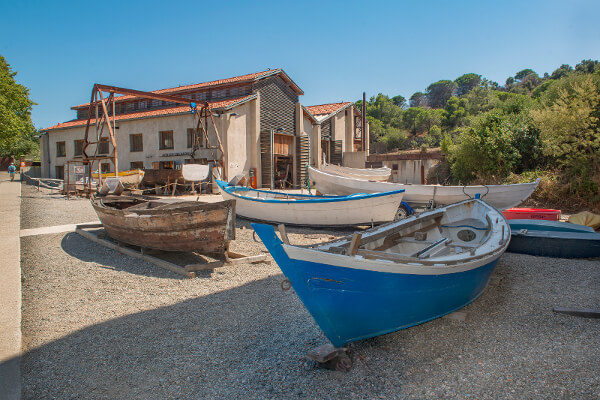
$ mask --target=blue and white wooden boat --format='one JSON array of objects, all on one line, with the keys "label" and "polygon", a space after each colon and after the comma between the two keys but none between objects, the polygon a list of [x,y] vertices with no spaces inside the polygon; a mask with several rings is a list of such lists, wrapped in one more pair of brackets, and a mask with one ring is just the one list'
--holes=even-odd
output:
[{"label": "blue and white wooden boat", "polygon": [[511,241],[507,251],[517,253],[539,256],[563,258],[587,258],[600,257],[600,234],[595,232],[591,227],[564,222],[554,221],[517,219],[509,221],[511,229]]},{"label": "blue and white wooden boat", "polygon": [[369,224],[379,224],[392,221],[396,218],[404,194],[404,190],[373,194],[359,194],[348,196],[322,196],[294,194],[261,190],[238,186],[230,186],[225,182],[217,180],[222,195],[225,200],[236,199],[236,214],[245,218],[275,223],[312,226],[345,226]]},{"label": "blue and white wooden boat", "polygon": [[508,246],[510,231],[507,221],[501,213],[481,200],[468,200],[374,228],[332,242],[304,247],[282,243],[271,225],[253,224],[255,230],[310,313],[333,345],[339,347],[347,343],[396,331],[435,319],[464,307],[482,294],[497,262]]}]

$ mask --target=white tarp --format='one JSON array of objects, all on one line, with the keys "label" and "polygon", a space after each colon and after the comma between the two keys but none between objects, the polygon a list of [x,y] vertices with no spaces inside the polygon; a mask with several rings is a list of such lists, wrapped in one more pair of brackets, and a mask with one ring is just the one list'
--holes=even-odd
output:
[{"label": "white tarp", "polygon": [[185,180],[190,181],[200,181],[204,180],[208,177],[210,169],[208,165],[192,164],[186,164],[182,166],[182,174]]}]

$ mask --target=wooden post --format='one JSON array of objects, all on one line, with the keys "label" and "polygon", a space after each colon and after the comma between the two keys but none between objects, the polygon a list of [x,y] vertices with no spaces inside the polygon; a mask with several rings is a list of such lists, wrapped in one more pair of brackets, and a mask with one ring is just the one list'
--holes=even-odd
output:
[{"label": "wooden post", "polygon": [[290,243],[289,239],[286,232],[285,225],[283,224],[279,224],[278,227],[283,243],[289,245]]},{"label": "wooden post", "polygon": [[[108,110],[104,99],[101,92],[99,92],[100,96],[101,104],[104,112],[104,116],[106,120],[108,126],[110,138],[113,146],[113,162],[115,166],[115,177],[118,177],[118,168],[117,147],[113,129],[110,123],[110,118],[108,114]],[[100,174],[100,169],[99,172]]]},{"label": "wooden post", "polygon": [[359,247],[361,238],[362,238],[362,234],[357,232],[353,234],[351,241],[348,248],[346,250],[346,255],[352,256],[356,256]]}]

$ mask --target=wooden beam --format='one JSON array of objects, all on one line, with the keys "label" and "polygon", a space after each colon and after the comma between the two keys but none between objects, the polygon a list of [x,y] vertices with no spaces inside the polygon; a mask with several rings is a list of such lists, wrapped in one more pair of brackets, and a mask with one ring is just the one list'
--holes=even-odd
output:
[{"label": "wooden beam", "polygon": [[278,227],[281,236],[281,240],[285,243],[284,244],[290,245],[290,242],[286,232],[285,225],[283,224],[279,224]]},{"label": "wooden beam", "polygon": [[[118,177],[118,167],[117,148],[114,131],[110,124],[110,119],[107,107],[104,99],[101,92],[99,92],[101,103],[104,113],[108,127],[111,141],[114,149],[113,154],[113,162],[115,166],[115,177]],[[99,174],[101,174],[100,167],[99,169]]]},{"label": "wooden beam", "polygon": [[119,87],[100,84],[96,84],[94,85],[99,91],[110,92],[108,93],[129,95],[139,97],[150,99],[157,100],[172,102],[180,104],[186,104],[188,105],[192,103],[201,104],[207,104],[207,102],[198,102],[193,100],[178,96],[168,95],[156,93],[124,88]]},{"label": "wooden beam", "polygon": [[223,261],[214,261],[216,262],[212,262],[203,264],[191,264],[187,265],[184,267],[185,271],[191,272],[194,271],[206,270],[210,270],[224,266],[225,262]]},{"label": "wooden beam", "polygon": [[195,272],[187,271],[181,267],[172,263],[147,255],[141,253],[141,252],[125,247],[119,245],[107,240],[98,238],[97,236],[81,228],[77,227],[75,232],[86,238],[97,243],[105,246],[127,255],[147,261],[157,266],[171,271],[189,278],[195,278]]},{"label": "wooden beam", "polygon": [[362,236],[362,234],[357,232],[353,234],[350,244],[347,249],[346,251],[346,255],[353,256],[355,256],[358,250]]}]

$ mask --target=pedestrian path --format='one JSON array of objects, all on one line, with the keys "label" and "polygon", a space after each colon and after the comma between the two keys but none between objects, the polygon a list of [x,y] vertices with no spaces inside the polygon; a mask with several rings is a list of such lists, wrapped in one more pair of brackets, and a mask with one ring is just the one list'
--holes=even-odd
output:
[{"label": "pedestrian path", "polygon": [[0,252],[1,256],[0,261],[0,398],[8,400],[20,399],[21,393],[20,361],[21,349],[21,280],[20,257],[20,205],[21,183],[17,180],[10,182],[8,172],[2,171],[0,175]]},{"label": "pedestrian path", "polygon": [[33,228],[25,229],[20,230],[20,237],[24,237],[38,235],[69,232],[73,232],[76,230],[76,226],[79,225],[81,226],[98,224],[101,221],[97,220],[88,222],[76,224],[69,224],[53,226],[49,226],[37,228]]}]

